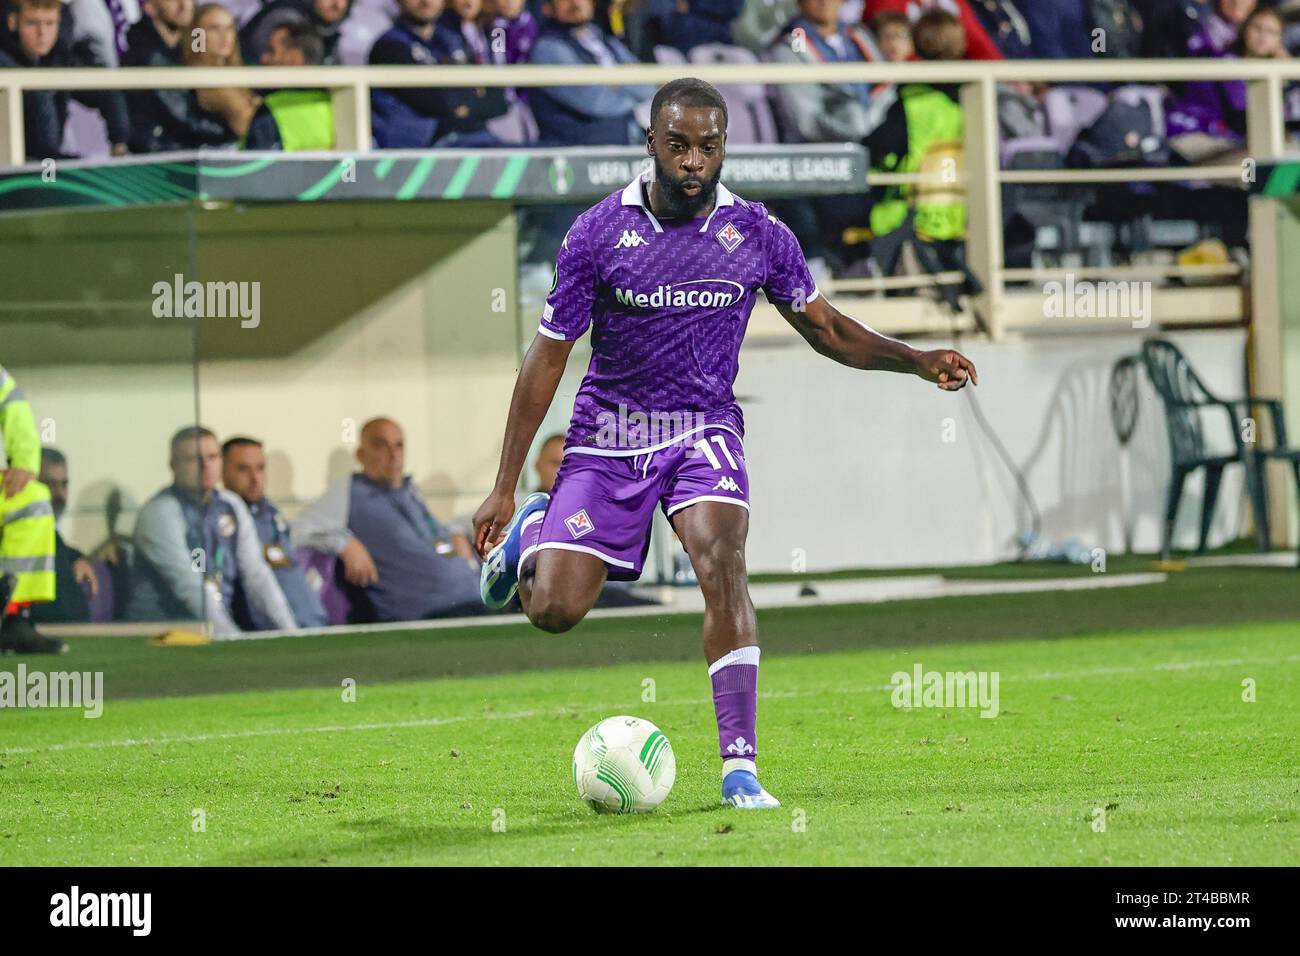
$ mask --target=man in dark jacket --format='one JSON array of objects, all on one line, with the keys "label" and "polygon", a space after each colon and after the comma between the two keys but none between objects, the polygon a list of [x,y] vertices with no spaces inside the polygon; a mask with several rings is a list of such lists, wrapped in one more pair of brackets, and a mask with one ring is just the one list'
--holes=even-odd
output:
[{"label": "man in dark jacket", "polygon": [[321,64],[332,65],[338,64],[338,49],[343,25],[351,13],[352,0],[272,0],[247,22],[240,32],[241,52],[246,63],[260,63],[268,49],[272,35],[280,28],[295,22],[310,23],[319,35],[323,45]]},{"label": "man in dark jacket", "polygon": [[[372,129],[379,148],[421,148],[433,145],[444,147],[479,147],[500,145],[499,140],[486,129],[486,121],[505,113],[508,107],[502,88],[398,88],[372,90]],[[430,65],[456,62],[455,52],[446,45],[444,34],[437,29],[437,22],[443,11],[443,0],[398,0],[399,14],[390,28],[372,46],[369,56],[370,64],[399,65]]]},{"label": "man in dark jacket", "polygon": [[[192,149],[202,146],[226,144],[232,140],[233,135],[223,124],[202,113],[193,90],[135,90],[128,95],[131,118],[130,148],[132,152],[140,153]],[[182,42],[186,37],[194,10],[193,0],[143,0],[144,15],[127,33],[128,48],[122,59],[123,66],[182,66]]]},{"label": "man in dark jacket", "polygon": [[[534,113],[544,145],[631,145],[643,141],[649,117],[648,102],[655,92],[652,86],[538,87],[530,92],[529,103]],[[547,18],[530,54],[530,63],[584,68],[638,62],[630,50],[617,38],[606,33],[593,22],[594,12],[592,0],[548,0],[543,9]],[[644,107],[640,119],[634,114],[638,107]]]},{"label": "man in dark jacket", "polygon": [[[23,93],[23,111],[27,159],[34,161],[45,159],[74,158],[62,150],[69,98],[74,98],[100,113],[105,121],[113,155],[125,154],[129,125],[125,99],[119,91],[28,90]],[[10,0],[7,21],[8,32],[0,41],[0,68],[37,67],[71,67],[88,65],[80,62],[68,52],[68,46],[58,44],[62,10],[61,0]]]}]

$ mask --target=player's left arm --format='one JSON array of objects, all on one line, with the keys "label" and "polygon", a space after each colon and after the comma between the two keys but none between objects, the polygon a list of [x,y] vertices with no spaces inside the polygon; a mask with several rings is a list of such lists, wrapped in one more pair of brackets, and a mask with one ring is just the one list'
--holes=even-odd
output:
[{"label": "player's left arm", "polygon": [[850,367],[866,370],[880,370],[915,374],[945,390],[955,391],[965,386],[968,380],[978,386],[978,378],[974,363],[953,349],[918,350],[901,341],[880,334],[835,308],[824,296],[818,295],[797,310],[793,303],[775,302],[776,308],[791,326],[819,353]]}]

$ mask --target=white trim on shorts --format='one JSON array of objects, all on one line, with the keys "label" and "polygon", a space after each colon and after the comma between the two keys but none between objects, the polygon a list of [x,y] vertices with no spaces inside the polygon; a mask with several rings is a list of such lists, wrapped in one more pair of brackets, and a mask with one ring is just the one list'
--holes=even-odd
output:
[{"label": "white trim on shorts", "polygon": [[517,576],[522,568],[524,560],[536,551],[547,549],[557,549],[586,553],[600,558],[606,563],[616,567],[631,570],[635,569],[634,563],[617,559],[594,548],[565,542],[540,542],[525,550],[521,555],[517,571]]},{"label": "white trim on shorts", "polygon": [[563,449],[563,456],[570,453],[585,454],[606,457],[634,457],[654,452],[681,442],[690,436],[708,429],[719,429],[730,433],[743,443],[743,437],[728,425],[711,423],[699,426],[674,438],[653,446],[627,449],[606,449],[590,448],[583,446],[570,446]]},{"label": "white trim on shorts", "polygon": [[743,507],[749,512],[750,506],[748,502],[740,499],[722,496],[708,495],[700,495],[678,503],[673,506],[665,512],[665,516],[670,516],[677,511],[682,509],[692,504],[702,501],[716,501],[732,503]]}]

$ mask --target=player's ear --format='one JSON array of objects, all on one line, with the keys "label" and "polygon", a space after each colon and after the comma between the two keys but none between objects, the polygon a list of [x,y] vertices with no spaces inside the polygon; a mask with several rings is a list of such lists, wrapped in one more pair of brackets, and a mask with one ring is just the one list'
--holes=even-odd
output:
[{"label": "player's ear", "polygon": [[652,127],[646,127],[646,148],[649,155],[654,155],[654,136]]}]

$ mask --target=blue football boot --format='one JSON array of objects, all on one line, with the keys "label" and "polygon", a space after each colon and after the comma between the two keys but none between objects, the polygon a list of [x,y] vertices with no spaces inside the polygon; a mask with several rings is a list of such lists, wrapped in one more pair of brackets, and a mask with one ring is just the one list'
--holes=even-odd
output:
[{"label": "blue football boot", "polygon": [[487,555],[481,569],[480,584],[480,595],[483,602],[488,608],[496,610],[505,607],[512,599],[519,588],[518,567],[521,551],[521,527],[528,516],[545,510],[551,497],[545,492],[536,492],[524,499],[506,527],[504,540]]}]

